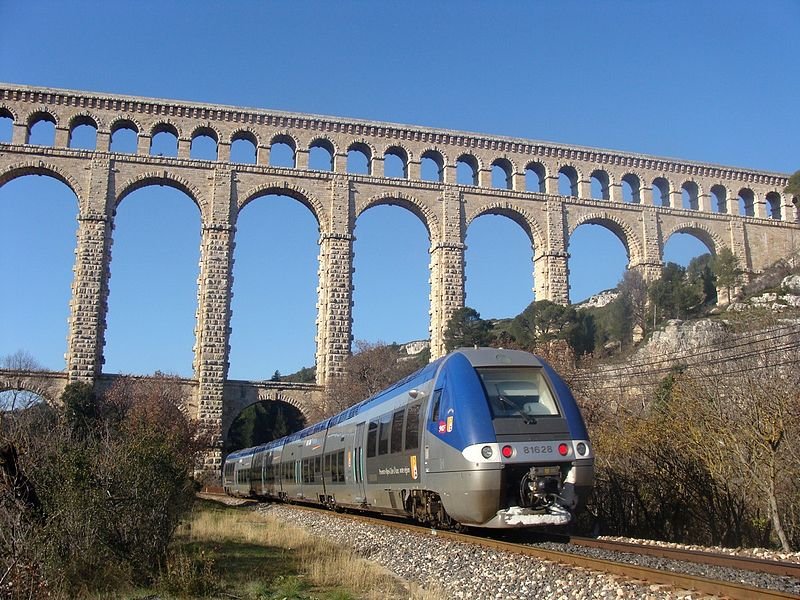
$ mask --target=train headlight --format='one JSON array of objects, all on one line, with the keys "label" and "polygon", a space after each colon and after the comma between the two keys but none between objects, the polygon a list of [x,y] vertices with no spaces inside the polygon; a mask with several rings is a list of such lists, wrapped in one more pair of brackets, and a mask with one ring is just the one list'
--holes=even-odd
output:
[{"label": "train headlight", "polygon": [[487,445],[482,448],[481,451],[482,456],[486,459],[490,459],[493,454],[493,451],[491,447]]},{"label": "train headlight", "polygon": [[501,452],[502,456],[506,458],[506,459],[511,458],[513,454],[513,450],[512,446],[508,445],[507,445],[502,448]]},{"label": "train headlight", "polygon": [[558,451],[560,455],[565,456],[569,453],[569,448],[567,444],[565,443],[561,443],[558,447]]},{"label": "train headlight", "polygon": [[588,450],[588,449],[585,443],[581,442],[579,442],[576,446],[576,450],[579,455],[581,456],[585,456]]}]

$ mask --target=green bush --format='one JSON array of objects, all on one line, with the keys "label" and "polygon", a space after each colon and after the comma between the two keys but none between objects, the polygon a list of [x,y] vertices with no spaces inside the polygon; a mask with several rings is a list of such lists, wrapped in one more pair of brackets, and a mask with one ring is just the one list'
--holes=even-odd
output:
[{"label": "green bush", "polygon": [[28,584],[18,580],[13,590],[0,590],[2,597],[30,597],[20,590],[45,583],[49,596],[36,593],[36,597],[75,597],[152,581],[166,559],[167,547],[182,516],[190,509],[194,496],[192,476],[199,443],[196,429],[183,412],[179,386],[167,377],[143,383],[124,379],[102,397],[95,397],[91,389],[81,384],[68,386],[63,407],[40,410],[35,418],[14,414],[18,426],[0,431],[0,446],[18,449],[18,466],[35,491],[39,506],[19,501],[14,482],[0,477],[0,520],[5,535],[0,535],[0,573],[11,568],[18,579],[28,573]]}]

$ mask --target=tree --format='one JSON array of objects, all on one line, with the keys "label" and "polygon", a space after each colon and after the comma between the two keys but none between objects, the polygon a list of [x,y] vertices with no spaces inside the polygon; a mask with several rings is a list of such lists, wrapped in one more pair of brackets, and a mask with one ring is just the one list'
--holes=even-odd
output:
[{"label": "tree", "polygon": [[623,277],[618,286],[619,296],[623,304],[624,308],[623,314],[630,324],[631,330],[634,326],[638,325],[644,329],[645,328],[647,304],[647,284],[639,270],[629,269],[624,272]]},{"label": "tree", "polygon": [[533,302],[519,315],[512,321],[510,331],[520,346],[525,349],[532,350],[536,347],[551,341],[560,339],[567,341],[577,355],[582,355],[594,349],[595,327],[593,317],[583,311],[576,311],[572,306],[563,306],[547,300]]},{"label": "tree", "polygon": [[689,281],[685,268],[675,263],[669,262],[663,268],[661,278],[652,283],[648,291],[654,322],[659,322],[665,319],[683,319],[697,312],[703,302],[703,292],[699,281]]},{"label": "tree", "polygon": [[738,259],[729,248],[722,248],[714,258],[711,263],[711,268],[716,278],[716,284],[725,289],[727,297],[725,302],[730,302],[732,298],[732,289],[736,284],[741,273]]},{"label": "tree", "polygon": [[491,323],[480,318],[480,314],[475,310],[469,307],[463,307],[455,311],[448,322],[444,335],[445,348],[449,352],[460,347],[487,346],[491,339]]},{"label": "tree", "polygon": [[355,342],[356,350],[345,362],[344,374],[336,378],[328,385],[323,404],[320,408],[321,417],[331,416],[377,393],[424,366],[421,360],[400,355],[397,344],[388,345],[382,342],[372,343],[359,340]]},{"label": "tree", "polygon": [[82,382],[72,382],[66,386],[61,398],[67,423],[73,431],[82,436],[87,435],[96,425],[100,415],[96,397],[93,388],[90,384]]},{"label": "tree", "polygon": [[[746,493],[754,513],[763,507],[779,544],[786,552],[792,548],[784,524],[785,517],[796,511],[797,480],[800,475],[800,454],[794,442],[800,435],[800,413],[796,410],[800,399],[800,373],[796,366],[800,358],[798,350],[792,350],[789,354],[769,352],[769,348],[761,347],[745,359],[713,361],[711,365],[697,368],[674,382],[672,401],[662,406],[666,414],[675,424],[674,431],[682,450],[704,464],[713,478],[720,484],[738,487]],[[787,367],[786,358],[792,359]]]},{"label": "tree", "polygon": [[687,268],[687,282],[695,288],[699,288],[702,292],[703,297],[702,304],[716,304],[717,299],[716,282],[716,276],[713,270],[713,266],[714,258],[708,253],[692,258]]},{"label": "tree", "polygon": [[305,419],[298,409],[286,403],[279,401],[262,401],[245,408],[233,422],[230,427],[223,450],[226,454],[242,448],[253,447],[279,438],[299,430],[305,426]]},{"label": "tree", "polygon": [[[91,592],[107,598],[115,586],[152,582],[165,559],[167,548],[178,524],[192,505],[195,490],[192,478],[200,451],[210,443],[200,428],[186,417],[182,383],[164,376],[146,381],[123,378],[116,381],[110,390],[99,396],[86,384],[70,384],[62,397],[63,409],[42,404],[17,416],[26,429],[0,427],[0,448],[6,448],[2,460],[13,460],[14,482],[0,476],[0,598],[52,597],[79,597]],[[20,474],[27,476],[26,503],[20,502]]]},{"label": "tree", "polygon": [[793,174],[789,178],[787,185],[784,190],[785,193],[794,197],[795,198],[800,198],[800,169]]}]

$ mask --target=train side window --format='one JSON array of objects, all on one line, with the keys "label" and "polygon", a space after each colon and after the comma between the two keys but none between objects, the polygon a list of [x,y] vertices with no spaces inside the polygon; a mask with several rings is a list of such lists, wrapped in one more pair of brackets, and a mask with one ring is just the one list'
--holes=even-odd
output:
[{"label": "train side window", "polygon": [[345,481],[345,466],[344,462],[345,454],[344,450],[340,450],[337,455],[337,463],[339,478],[340,483]]},{"label": "train side window", "polygon": [[324,475],[330,482],[331,478],[331,457],[330,453],[324,455]]},{"label": "train side window", "polygon": [[376,456],[377,437],[378,425],[377,421],[373,421],[369,423],[367,439],[367,457],[371,458]]},{"label": "train side window", "polygon": [[435,422],[439,421],[440,404],[442,392],[441,388],[434,391],[432,403],[431,421]]},{"label": "train side window", "polygon": [[402,435],[404,416],[404,410],[400,409],[393,414],[391,428],[391,441],[390,452],[392,453],[403,452]]},{"label": "train side window", "polygon": [[415,404],[408,407],[406,422],[405,443],[405,450],[417,450],[419,447],[419,422],[420,404]]},{"label": "train side window", "polygon": [[391,426],[391,414],[381,416],[380,421],[380,427],[378,445],[378,455],[384,455],[389,453],[389,441]]}]

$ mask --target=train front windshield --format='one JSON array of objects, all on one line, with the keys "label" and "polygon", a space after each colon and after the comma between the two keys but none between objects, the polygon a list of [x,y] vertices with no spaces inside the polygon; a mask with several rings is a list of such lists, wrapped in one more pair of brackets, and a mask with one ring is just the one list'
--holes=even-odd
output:
[{"label": "train front windshield", "polygon": [[543,416],[559,416],[558,406],[545,379],[541,368],[533,367],[494,367],[492,368],[478,368],[477,370],[486,392],[493,418],[510,418],[517,417],[527,420]]}]

